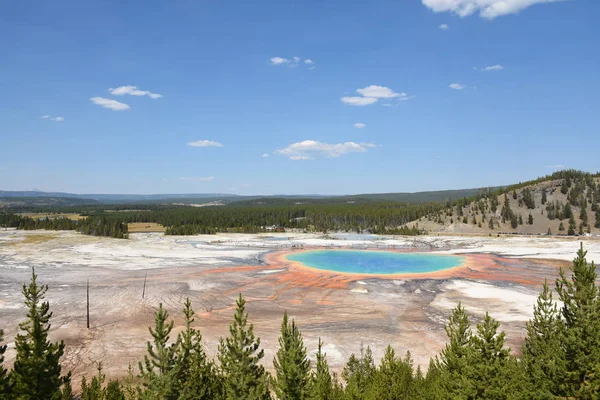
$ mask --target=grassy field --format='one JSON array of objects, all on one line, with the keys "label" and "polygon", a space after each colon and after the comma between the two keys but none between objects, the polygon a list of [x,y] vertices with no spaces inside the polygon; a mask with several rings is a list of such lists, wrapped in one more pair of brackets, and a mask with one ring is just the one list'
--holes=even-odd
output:
[{"label": "grassy field", "polygon": [[165,228],[161,225],[156,223],[151,223],[137,222],[135,223],[129,223],[128,225],[128,229],[129,233],[144,232],[164,232]]},{"label": "grassy field", "polygon": [[48,217],[49,218],[57,218],[61,217],[66,218],[73,220],[79,220],[85,218],[85,217],[75,213],[52,214],[50,214],[28,213],[22,213],[24,214],[20,214],[24,217],[29,217],[35,219],[44,218]]}]

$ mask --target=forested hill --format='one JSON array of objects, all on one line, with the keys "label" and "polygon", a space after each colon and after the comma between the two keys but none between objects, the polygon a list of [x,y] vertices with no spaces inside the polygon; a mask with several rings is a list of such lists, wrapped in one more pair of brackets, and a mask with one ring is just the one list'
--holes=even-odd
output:
[{"label": "forested hill", "polygon": [[[235,206],[264,205],[325,204],[363,203],[376,201],[383,202],[402,202],[409,203],[442,202],[475,196],[483,190],[497,190],[502,187],[484,188],[416,192],[380,193],[373,193],[338,196],[339,195],[321,195],[317,194],[303,195],[261,195],[245,196],[241,195],[212,193],[202,194],[151,194],[147,195],[125,194],[79,194],[56,192],[28,191],[0,191],[0,199],[23,201],[25,199],[46,199],[47,204],[58,203],[55,199],[69,199],[62,201],[62,205],[75,204],[84,204],[84,200],[88,200],[87,205],[94,202],[106,204],[185,204],[192,205],[231,204]],[[30,203],[34,205],[43,205],[43,200]]]},{"label": "forested hill", "polygon": [[463,199],[450,203],[435,213],[420,218],[412,223],[418,223],[420,228],[433,232],[466,233],[499,233],[579,235],[600,233],[600,173],[592,174],[574,170],[566,170],[538,179],[521,183],[499,190],[482,192],[473,197]]}]

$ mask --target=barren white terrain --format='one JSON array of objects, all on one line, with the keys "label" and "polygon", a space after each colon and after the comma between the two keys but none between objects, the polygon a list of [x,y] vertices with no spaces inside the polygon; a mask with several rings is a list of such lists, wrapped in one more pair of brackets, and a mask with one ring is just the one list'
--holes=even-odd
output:
[{"label": "barren white terrain", "polygon": [[[209,355],[214,355],[220,337],[226,335],[236,296],[241,292],[246,296],[251,320],[266,349],[265,363],[269,368],[277,345],[280,320],[285,309],[297,320],[311,355],[316,350],[318,338],[323,338],[330,366],[339,371],[351,353],[360,351],[361,346],[371,346],[377,359],[389,343],[402,353],[410,350],[417,364],[426,367],[430,358],[440,351],[445,342],[444,324],[450,310],[461,301],[476,323],[488,310],[507,332],[509,343],[517,353],[543,277],[554,280],[560,267],[573,259],[581,241],[572,238],[430,236],[409,237],[344,234],[226,234],[177,237],[154,233],[132,234],[129,240],[92,237],[70,232],[23,231],[7,230],[0,232],[0,328],[4,329],[9,346],[8,362],[14,357],[14,336],[25,315],[21,287],[30,280],[32,266],[38,274],[40,283],[50,285],[47,297],[53,312],[51,337],[56,340],[64,340],[67,346],[65,365],[77,375],[94,373],[96,362],[102,361],[108,375],[116,377],[124,375],[129,364],[135,364],[143,356],[149,335],[147,328],[153,321],[153,311],[163,302],[180,329],[182,320],[181,308],[184,298],[190,297],[197,312],[196,324],[201,329]],[[458,254],[489,254],[516,264],[502,273],[515,275],[515,279],[496,279],[455,277],[447,279],[387,279],[361,276],[342,285],[330,285],[323,276],[303,280],[285,265],[267,265],[264,257],[272,251],[315,247],[402,249]],[[590,261],[600,262],[600,240],[585,237],[583,242]],[[86,281],[90,279],[91,327],[86,329]],[[521,283],[519,273],[535,278],[535,283]],[[147,280],[144,298],[141,293]]]}]

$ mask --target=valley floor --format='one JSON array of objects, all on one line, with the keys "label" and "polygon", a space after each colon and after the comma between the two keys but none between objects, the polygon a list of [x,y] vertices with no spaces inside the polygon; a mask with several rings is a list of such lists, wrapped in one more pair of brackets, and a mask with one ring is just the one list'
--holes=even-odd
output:
[{"label": "valley floor", "polygon": [[[4,329],[9,346],[7,361],[12,362],[15,333],[25,314],[21,292],[22,284],[28,282],[34,266],[41,283],[50,285],[47,296],[53,313],[51,338],[66,341],[67,349],[64,365],[77,375],[94,375],[96,362],[101,361],[109,378],[126,375],[128,363],[135,365],[144,355],[149,334],[147,327],[153,323],[153,312],[162,301],[175,320],[176,332],[181,328],[183,300],[189,296],[197,313],[196,324],[201,329],[208,354],[214,355],[220,337],[227,335],[237,294],[241,292],[247,299],[250,318],[265,350],[265,363],[269,369],[278,345],[279,328],[284,309],[297,320],[310,354],[314,356],[320,336],[330,364],[338,372],[352,352],[359,353],[361,346],[372,346],[375,358],[379,359],[388,343],[401,353],[410,350],[417,364],[426,367],[429,359],[441,350],[445,342],[444,324],[451,309],[461,301],[476,323],[488,310],[508,334],[508,343],[517,351],[543,279],[554,280],[560,266],[568,266],[580,244],[578,240],[566,238],[526,237],[477,237],[455,236],[383,237],[373,235],[288,233],[247,235],[229,234],[177,237],[153,233],[134,233],[129,240],[90,237],[71,232],[19,231],[0,231],[0,328]],[[275,264],[270,256],[274,251],[324,247],[399,249],[473,255],[476,261],[466,272],[443,278],[425,277],[417,279],[362,277],[338,279],[319,273],[295,270],[285,263]],[[600,262],[600,240],[587,238],[583,240],[590,261]],[[86,282],[90,279],[91,329],[86,329]],[[143,280],[147,280],[145,296],[142,300]]]}]

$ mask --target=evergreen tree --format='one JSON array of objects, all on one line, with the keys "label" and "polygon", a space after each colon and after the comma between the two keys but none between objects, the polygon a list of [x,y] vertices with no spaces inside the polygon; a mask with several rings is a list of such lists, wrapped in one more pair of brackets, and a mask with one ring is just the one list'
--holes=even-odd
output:
[{"label": "evergreen tree", "polygon": [[205,400],[217,398],[222,393],[221,383],[213,363],[207,359],[202,343],[202,336],[199,330],[192,327],[195,313],[192,307],[191,301],[188,297],[185,302],[183,311],[185,318],[185,327],[183,331],[179,333],[174,350],[174,365],[176,383],[179,394],[178,400]]},{"label": "evergreen tree", "polygon": [[599,210],[595,212],[595,225],[593,225],[597,228],[600,228],[600,210]]},{"label": "evergreen tree", "polygon": [[285,311],[281,327],[281,335],[279,338],[279,343],[280,347],[273,362],[276,376],[273,382],[273,386],[279,400],[296,400],[307,399],[309,396],[308,386],[310,381],[310,362],[307,358],[306,351],[301,334],[296,325],[294,319],[289,323],[287,311]]},{"label": "evergreen tree", "polygon": [[528,223],[529,225],[533,225],[534,219],[533,221],[533,217],[531,213],[529,213],[528,219]]},{"label": "evergreen tree", "polygon": [[16,335],[15,346],[17,353],[10,379],[14,387],[14,395],[17,399],[30,400],[57,400],[62,398],[61,387],[70,381],[70,374],[61,377],[61,366],[59,362],[64,352],[64,343],[49,343],[48,334],[51,326],[49,322],[53,314],[49,310],[49,303],[43,301],[48,286],[37,284],[37,276],[33,270],[29,286],[23,285],[22,292],[25,298],[25,304],[28,310],[27,319],[18,326],[24,333]]},{"label": "evergreen tree", "polygon": [[[4,364],[4,354],[7,348],[7,345],[0,345],[0,395],[4,396],[8,398],[10,394],[9,377],[8,372],[5,368],[3,362]],[[4,339],[4,334],[3,330],[0,330],[0,344]]]},{"label": "evergreen tree", "polygon": [[270,399],[268,384],[268,376],[263,366],[258,363],[264,356],[264,350],[259,350],[260,344],[260,339],[254,336],[253,324],[247,325],[248,315],[245,310],[246,301],[240,294],[236,304],[237,306],[233,322],[229,329],[230,337],[221,340],[218,355],[224,375],[225,400],[237,400],[243,398],[249,400],[263,400]]},{"label": "evergreen tree", "polygon": [[472,341],[472,333],[468,316],[460,303],[452,312],[449,318],[449,321],[445,328],[449,341],[441,353],[439,361],[439,368],[441,372],[440,382],[445,398],[469,399],[473,399],[476,393],[475,384],[470,377],[473,375],[472,364],[474,360],[475,352]]},{"label": "evergreen tree", "polygon": [[326,354],[322,352],[322,347],[323,343],[319,337],[318,350],[316,356],[316,368],[311,375],[310,390],[310,394],[309,398],[312,400],[334,400],[334,386],[326,358]]},{"label": "evergreen tree", "polygon": [[597,275],[594,263],[588,264],[585,257],[587,253],[581,246],[571,268],[571,280],[566,277],[565,271],[561,269],[556,285],[558,295],[563,304],[561,312],[564,323],[561,332],[561,344],[564,348],[566,365],[564,379],[561,388],[563,396],[585,399],[599,398],[600,392],[600,308],[599,291],[596,283]]},{"label": "evergreen tree", "polygon": [[523,225],[523,219],[521,214],[519,214],[518,219],[518,223],[519,225]]},{"label": "evergreen tree", "polygon": [[588,220],[588,216],[586,208],[587,208],[587,204],[584,198],[584,201],[583,201],[580,213],[580,219],[581,223],[585,226],[587,226],[589,221]]},{"label": "evergreen tree", "polygon": [[[382,359],[379,367],[375,373],[372,384],[370,386],[371,389],[365,398],[371,400],[385,399],[386,400],[398,400],[415,398],[417,388],[413,379],[413,363],[409,351],[404,359],[397,358],[394,351],[389,344]],[[419,379],[423,380],[421,375]]]},{"label": "evergreen tree", "polygon": [[571,215],[569,222],[568,232],[566,233],[571,236],[575,235],[576,223],[573,216]]},{"label": "evergreen tree", "polygon": [[546,189],[543,189],[542,193],[541,204],[544,205],[546,204],[547,200],[547,194]]},{"label": "evergreen tree", "polygon": [[510,349],[504,348],[505,332],[498,332],[499,323],[492,318],[486,313],[483,322],[477,325],[477,333],[472,339],[475,356],[471,366],[472,370],[472,374],[468,375],[473,385],[475,385],[475,399],[503,399],[512,398],[509,388],[513,385],[519,386],[515,380],[517,377],[514,373],[517,369],[513,361],[510,357]]},{"label": "evergreen tree", "polygon": [[493,230],[494,228],[494,224],[492,218],[489,219],[488,227]]},{"label": "evergreen tree", "polygon": [[177,388],[176,371],[174,368],[174,350],[173,346],[168,344],[170,338],[169,336],[173,326],[173,321],[167,322],[169,316],[167,310],[163,308],[162,302],[160,303],[159,308],[155,313],[155,325],[153,330],[150,326],[148,329],[153,339],[152,342],[147,342],[147,355],[144,356],[144,363],[139,362],[140,378],[142,382],[144,389],[140,388],[138,390],[140,398],[145,399],[177,399]]},{"label": "evergreen tree", "polygon": [[558,229],[561,233],[562,232],[565,230],[564,226],[562,222],[560,222]]},{"label": "evergreen tree", "polygon": [[344,398],[350,400],[361,400],[365,398],[367,393],[370,391],[376,369],[375,367],[371,349],[368,347],[364,351],[361,345],[361,357],[359,358],[352,354],[342,372],[342,377],[346,383]]},{"label": "evergreen tree", "polygon": [[111,380],[103,389],[103,384],[105,380],[105,376],[102,371],[101,362],[98,365],[98,374],[92,378],[92,382],[88,385],[85,377],[82,378],[81,393],[81,400],[125,400],[125,395],[122,389],[122,386],[119,381]]},{"label": "evergreen tree", "polygon": [[[518,221],[519,222],[516,215],[514,214],[513,213],[510,219],[512,229],[516,229],[518,225]],[[522,219],[519,215],[519,219],[520,217],[521,219],[520,221],[522,225]]]},{"label": "evergreen tree", "polygon": [[529,397],[533,399],[549,399],[559,395],[559,384],[563,378],[561,374],[564,369],[564,362],[560,339],[561,325],[560,314],[556,304],[553,300],[552,293],[546,281],[534,307],[533,318],[527,324],[527,334],[522,349],[522,358],[527,378],[529,382]]}]

